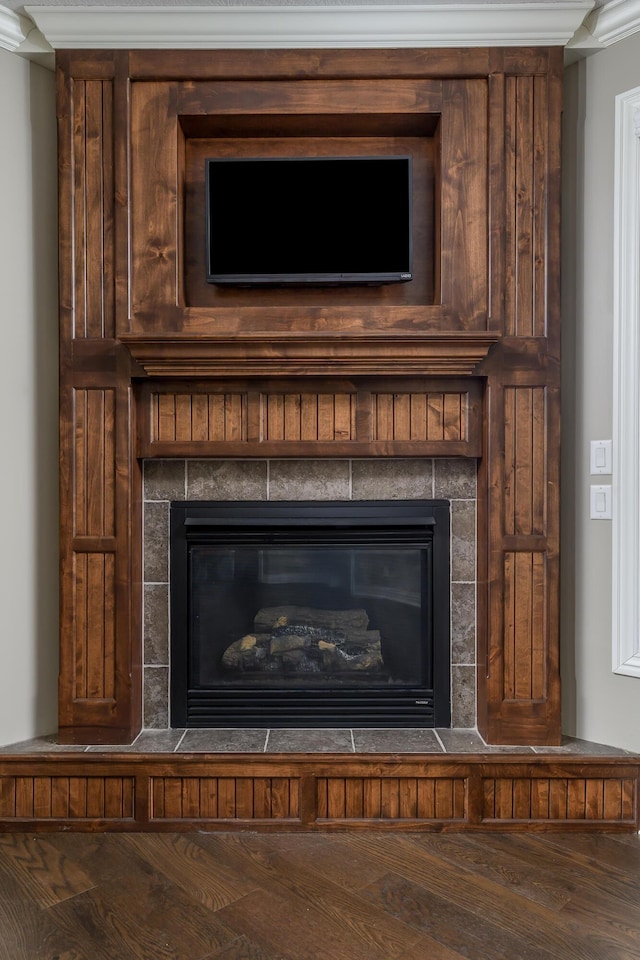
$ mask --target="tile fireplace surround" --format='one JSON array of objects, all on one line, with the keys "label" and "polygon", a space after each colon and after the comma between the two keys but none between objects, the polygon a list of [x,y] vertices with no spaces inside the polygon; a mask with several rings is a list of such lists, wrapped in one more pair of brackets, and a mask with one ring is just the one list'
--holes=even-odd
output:
[{"label": "tile fireplace surround", "polygon": [[476,559],[476,463],[472,460],[454,459],[380,460],[179,460],[145,461],[144,478],[144,728],[161,730],[169,726],[169,675],[168,558],[169,503],[173,500],[273,500],[447,499],[451,501],[451,680],[452,727],[474,728],[476,720]]}]

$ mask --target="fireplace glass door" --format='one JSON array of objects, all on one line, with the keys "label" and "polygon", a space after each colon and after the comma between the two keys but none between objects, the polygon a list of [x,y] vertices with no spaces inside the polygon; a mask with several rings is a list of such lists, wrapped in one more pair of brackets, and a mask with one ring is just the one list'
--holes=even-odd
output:
[{"label": "fireplace glass door", "polygon": [[171,721],[173,726],[449,726],[449,504],[443,501],[369,502],[351,503],[173,503],[171,529]]}]

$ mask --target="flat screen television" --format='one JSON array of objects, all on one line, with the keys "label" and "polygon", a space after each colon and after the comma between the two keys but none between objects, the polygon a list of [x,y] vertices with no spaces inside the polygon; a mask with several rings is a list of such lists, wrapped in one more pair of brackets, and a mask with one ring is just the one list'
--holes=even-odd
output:
[{"label": "flat screen television", "polygon": [[325,285],[376,285],[411,281],[412,277],[412,179],[411,156],[390,156],[206,159],[206,203],[207,279],[209,283],[238,286]]}]

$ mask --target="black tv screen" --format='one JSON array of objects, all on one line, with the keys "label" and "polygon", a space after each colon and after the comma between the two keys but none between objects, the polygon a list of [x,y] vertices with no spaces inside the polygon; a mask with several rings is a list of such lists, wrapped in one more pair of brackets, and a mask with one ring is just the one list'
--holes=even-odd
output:
[{"label": "black tv screen", "polygon": [[206,159],[207,280],[211,283],[244,286],[385,284],[412,280],[411,158],[407,156],[359,157]]}]

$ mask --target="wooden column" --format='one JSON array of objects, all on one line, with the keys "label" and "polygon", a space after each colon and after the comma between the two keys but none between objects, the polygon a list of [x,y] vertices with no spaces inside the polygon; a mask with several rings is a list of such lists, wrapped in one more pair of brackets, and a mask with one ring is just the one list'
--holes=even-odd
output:
[{"label": "wooden column", "polygon": [[[59,55],[58,89],[60,220],[60,355],[61,593],[61,626],[59,696],[60,739],[70,742],[129,743],[141,726],[140,625],[141,612],[140,573],[140,478],[132,447],[134,420],[129,354],[116,340],[118,239],[126,257],[126,233],[122,234],[122,211],[117,209],[116,194],[126,183],[126,168],[116,150],[116,65],[110,55],[94,54],[83,67],[75,62],[72,77],[67,70],[68,56]],[[120,84],[120,96],[126,97],[126,82]]]},{"label": "wooden column", "polygon": [[493,79],[491,103],[492,222],[497,229],[492,233],[493,279],[492,324],[502,328],[503,336],[481,368],[487,375],[486,414],[486,453],[480,465],[480,487],[484,508],[479,539],[480,582],[486,582],[479,599],[483,647],[479,655],[479,728],[491,743],[546,744],[560,742],[559,631],[559,461],[560,427],[559,380],[559,223],[561,60],[558,52],[547,75],[509,74]]}]

